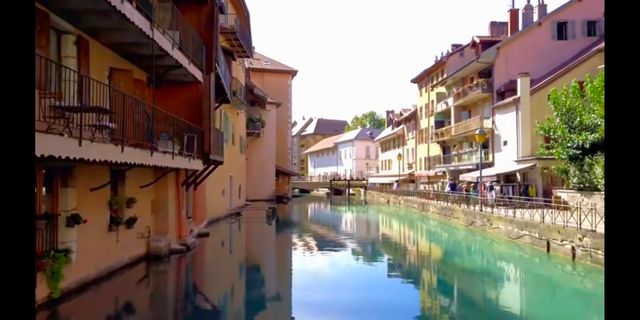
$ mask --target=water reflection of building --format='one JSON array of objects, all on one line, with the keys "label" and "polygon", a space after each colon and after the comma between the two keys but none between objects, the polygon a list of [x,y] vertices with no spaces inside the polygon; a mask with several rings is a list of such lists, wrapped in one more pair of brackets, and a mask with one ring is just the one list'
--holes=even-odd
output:
[{"label": "water reflection of building", "polygon": [[389,256],[388,265],[388,277],[399,277],[413,284],[420,293],[420,318],[425,317],[440,319],[455,315],[455,310],[457,283],[454,278],[452,282],[444,279],[438,273],[438,264],[444,255],[442,247],[430,241],[428,231],[415,222],[403,220],[402,216],[386,215],[380,215],[380,221],[381,243],[383,251]]},{"label": "water reflection of building", "polygon": [[[292,243],[291,230],[285,229],[276,234],[276,224],[261,223],[259,217],[252,217],[246,216],[247,241],[246,245],[247,251],[246,259],[247,263],[246,301],[246,319],[289,319],[291,315],[292,305],[291,279],[292,273],[291,248]],[[291,205],[281,204],[277,207],[279,217],[283,223],[287,222],[291,208]]]}]

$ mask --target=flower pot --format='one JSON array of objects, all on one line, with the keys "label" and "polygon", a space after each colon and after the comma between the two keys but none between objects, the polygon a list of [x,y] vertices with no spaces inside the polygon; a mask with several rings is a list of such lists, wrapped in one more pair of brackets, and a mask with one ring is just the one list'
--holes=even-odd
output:
[{"label": "flower pot", "polygon": [[544,136],[544,137],[543,139],[545,144],[549,144],[551,142],[551,138],[548,136]]}]

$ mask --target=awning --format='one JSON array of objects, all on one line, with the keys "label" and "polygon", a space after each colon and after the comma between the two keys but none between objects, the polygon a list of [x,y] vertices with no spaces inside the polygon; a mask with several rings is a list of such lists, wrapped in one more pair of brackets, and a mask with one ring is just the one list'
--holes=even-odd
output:
[{"label": "awning", "polygon": [[296,172],[283,167],[279,166],[276,165],[276,175],[293,176],[299,176],[300,174]]},{"label": "awning", "polygon": [[[398,180],[398,175],[386,175],[382,176],[371,176],[368,178],[368,182],[371,183],[393,183]],[[412,172],[401,174],[400,177],[400,181],[414,178],[413,171],[410,171]]]},{"label": "awning", "polygon": [[[507,166],[493,167],[487,168],[482,170],[483,177],[483,181],[492,181],[497,180],[497,175],[499,175],[518,171],[529,168],[536,165],[535,163],[531,164],[518,164]],[[470,172],[460,175],[459,178],[460,180],[469,181],[477,181],[479,174],[479,170]]]}]

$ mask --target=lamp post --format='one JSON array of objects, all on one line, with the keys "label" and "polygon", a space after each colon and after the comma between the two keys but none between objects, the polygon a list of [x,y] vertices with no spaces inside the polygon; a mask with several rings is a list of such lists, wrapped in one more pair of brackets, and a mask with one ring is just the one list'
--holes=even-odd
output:
[{"label": "lamp post", "polygon": [[398,189],[400,189],[400,184],[401,168],[403,156],[402,153],[398,153],[397,157],[398,165]]},{"label": "lamp post", "polygon": [[481,188],[483,176],[482,175],[482,145],[485,140],[486,136],[486,132],[484,129],[480,128],[475,132],[474,136],[475,140],[478,144],[479,154],[479,177],[478,190],[480,202],[479,200],[479,208],[481,212],[483,211],[482,196],[482,186]]}]

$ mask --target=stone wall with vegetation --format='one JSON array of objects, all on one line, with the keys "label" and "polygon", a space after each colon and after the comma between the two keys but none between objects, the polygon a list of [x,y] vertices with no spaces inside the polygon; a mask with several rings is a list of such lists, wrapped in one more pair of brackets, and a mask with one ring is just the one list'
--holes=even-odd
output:
[{"label": "stone wall with vegetation", "polygon": [[522,220],[489,214],[484,214],[461,208],[430,203],[416,199],[369,191],[367,195],[367,202],[400,206],[415,209],[436,218],[443,218],[449,221],[463,225],[473,230],[486,232],[506,239],[533,246],[546,251],[548,245],[549,253],[572,257],[572,248],[575,248],[575,259],[581,261],[597,265],[604,266],[604,234],[556,225],[544,224],[538,222]]}]

